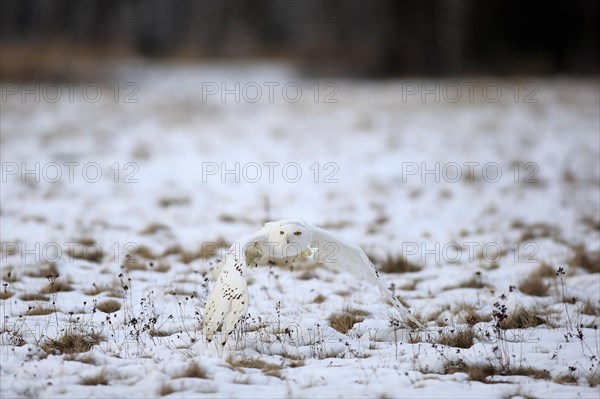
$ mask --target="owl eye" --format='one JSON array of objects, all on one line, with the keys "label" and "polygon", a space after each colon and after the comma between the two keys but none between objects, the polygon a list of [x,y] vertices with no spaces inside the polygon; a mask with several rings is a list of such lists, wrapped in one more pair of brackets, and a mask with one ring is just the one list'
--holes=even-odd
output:
[{"label": "owl eye", "polygon": [[284,233],[284,231],[280,231],[280,235],[283,235]]},{"label": "owl eye", "polygon": [[300,231],[296,231],[295,233],[294,231],[294,235],[298,236],[302,234]]}]

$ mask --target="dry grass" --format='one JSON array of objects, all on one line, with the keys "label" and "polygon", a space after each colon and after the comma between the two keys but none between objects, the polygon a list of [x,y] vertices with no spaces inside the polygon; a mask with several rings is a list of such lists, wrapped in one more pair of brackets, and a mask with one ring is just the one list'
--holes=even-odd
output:
[{"label": "dry grass", "polygon": [[577,378],[576,378],[571,374],[563,374],[554,378],[554,382],[565,385],[572,384],[577,384],[578,382]]},{"label": "dry grass", "polygon": [[220,248],[229,248],[229,246],[225,240],[220,238],[213,242],[203,242],[198,249],[191,251],[185,250],[179,245],[172,246],[166,249],[162,255],[163,257],[171,255],[179,255],[181,261],[186,264],[198,259],[208,260],[218,254]]},{"label": "dry grass", "polygon": [[167,383],[163,383],[160,387],[158,392],[160,396],[164,396],[172,394],[172,393],[176,392],[175,388],[173,388],[173,386]]},{"label": "dry grass", "polygon": [[100,302],[96,305],[96,309],[104,313],[113,313],[121,309],[121,303],[116,300],[111,299]]},{"label": "dry grass", "polygon": [[74,353],[72,354],[68,354],[64,356],[64,360],[67,361],[75,361],[86,364],[93,365],[97,365],[97,362],[95,358],[90,354],[78,354]]},{"label": "dry grass", "polygon": [[397,286],[398,289],[406,291],[412,291],[416,290],[417,285],[420,280],[411,280]]},{"label": "dry grass", "polygon": [[523,226],[523,231],[519,242],[527,242],[535,240],[541,238],[551,238],[561,242],[561,232],[559,228],[546,223],[536,223],[532,224]]},{"label": "dry grass", "polygon": [[587,380],[590,387],[595,387],[599,385],[600,385],[600,375],[597,371],[595,374],[589,376]]},{"label": "dry grass", "polygon": [[24,294],[21,294],[19,298],[24,301],[49,301],[49,297],[45,295],[37,293],[28,293]]},{"label": "dry grass", "polygon": [[40,290],[40,294],[49,294],[53,293],[62,292],[72,291],[73,287],[69,283],[68,281],[60,279],[50,280],[50,282]]},{"label": "dry grass", "polygon": [[343,297],[345,298],[350,296],[351,295],[351,291],[347,290],[340,290],[333,293],[341,297]]},{"label": "dry grass", "polygon": [[92,239],[86,238],[78,240],[77,245],[67,247],[66,252],[70,259],[80,259],[96,263],[101,263],[103,256],[103,252],[100,246]]},{"label": "dry grass", "polygon": [[171,268],[172,267],[168,264],[164,262],[159,262],[158,265],[154,265],[153,262],[150,262],[149,265],[152,269],[153,270],[160,273],[164,273],[168,272]]},{"label": "dry grass", "polygon": [[380,271],[387,273],[400,273],[417,272],[421,270],[421,266],[418,265],[407,260],[404,256],[400,255],[388,255],[385,260],[376,263],[381,264]]},{"label": "dry grass", "polygon": [[144,245],[138,245],[135,250],[129,254],[130,256],[131,257],[136,259],[140,257],[149,260],[155,260],[160,258],[160,255],[156,254],[153,250],[148,247]]},{"label": "dry grass", "polygon": [[86,377],[83,377],[80,381],[80,385],[92,386],[103,385],[107,385],[109,384],[109,380],[104,370],[103,370],[98,373],[94,375]]},{"label": "dry grass", "polygon": [[591,230],[600,231],[600,219],[596,219],[592,216],[588,216],[581,219],[581,222],[585,225]]},{"label": "dry grass", "polygon": [[556,277],[556,272],[557,268],[553,267],[547,263],[542,261],[539,266],[534,273],[536,275],[542,278],[551,278]]},{"label": "dry grass", "polygon": [[497,376],[516,376],[514,375],[527,376],[536,379],[548,380],[551,378],[550,373],[546,370],[541,370],[530,367],[524,367],[510,368],[506,370],[502,370],[495,367],[491,364],[467,364],[461,360],[457,362],[450,362],[445,367],[444,374],[453,374],[457,372],[465,373],[469,375],[470,380],[488,383],[488,377]]},{"label": "dry grass", "polygon": [[105,339],[104,337],[93,331],[88,332],[66,331],[62,335],[54,339],[49,338],[41,347],[45,352],[51,354],[55,353],[64,354],[68,354],[86,352],[90,350],[93,346],[98,344]]},{"label": "dry grass", "polygon": [[5,324],[0,331],[0,334],[5,334],[2,340],[3,343],[6,344],[19,347],[27,344],[20,329],[14,326],[9,326]]},{"label": "dry grass", "polygon": [[14,293],[7,291],[4,291],[0,292],[0,300],[5,300],[11,298],[14,294]]},{"label": "dry grass", "polygon": [[340,332],[346,334],[349,330],[353,328],[354,324],[361,322],[368,316],[370,316],[370,313],[362,310],[346,308],[343,312],[339,313],[335,313],[331,315],[328,319],[331,327]]},{"label": "dry grass", "polygon": [[600,317],[600,306],[599,306],[591,301],[587,300],[583,304],[581,311],[582,314],[590,315]]},{"label": "dry grass", "polygon": [[472,327],[468,327],[466,328],[460,328],[456,330],[444,331],[441,333],[437,341],[439,344],[452,347],[461,348],[467,349],[473,346],[476,335]]},{"label": "dry grass", "polygon": [[185,369],[182,373],[176,375],[174,378],[194,378],[207,379],[208,375],[206,369],[200,365],[196,362],[191,362]]},{"label": "dry grass", "polygon": [[57,310],[53,308],[45,307],[31,307],[27,312],[28,317],[29,316],[41,316],[51,314],[56,312]]},{"label": "dry grass", "polygon": [[2,279],[2,280],[8,283],[13,283],[17,281],[17,276],[12,267],[8,267],[7,269],[9,269],[3,274]]},{"label": "dry grass", "polygon": [[470,279],[459,284],[455,286],[450,287],[449,289],[462,288],[470,288],[479,289],[492,287],[490,285],[484,282],[483,281],[481,274],[481,272],[476,272]]},{"label": "dry grass", "polygon": [[171,336],[172,335],[178,331],[176,330],[165,330],[155,329],[151,328],[148,332],[151,337],[158,337],[158,338]]},{"label": "dry grass", "polygon": [[165,207],[165,208],[173,206],[184,206],[189,204],[190,203],[190,199],[186,197],[167,197],[160,199],[158,203],[161,207]]},{"label": "dry grass", "polygon": [[313,303],[320,304],[326,301],[327,298],[323,295],[322,294],[318,294],[313,300]]},{"label": "dry grass", "polygon": [[297,279],[302,280],[308,280],[317,278],[317,274],[313,271],[311,270],[307,270],[297,276]]},{"label": "dry grass", "polygon": [[477,324],[481,322],[488,322],[492,320],[492,315],[489,314],[485,315],[476,309],[473,305],[469,304],[465,304],[457,306],[453,310],[453,314],[463,314],[465,324],[473,325]]},{"label": "dry grass", "polygon": [[140,270],[143,271],[147,270],[146,264],[136,255],[140,255],[136,252],[136,254],[127,254],[122,264],[122,268],[129,272],[136,270]]},{"label": "dry grass", "polygon": [[104,292],[109,292],[113,290],[116,290],[116,286],[112,287],[107,285],[103,285],[99,286],[94,283],[93,282],[92,288],[84,290],[84,294],[90,296],[94,296]]},{"label": "dry grass", "polygon": [[537,315],[531,310],[529,310],[523,307],[518,307],[513,313],[509,314],[507,318],[500,323],[500,328],[505,329],[519,329],[536,327],[540,325],[547,324],[546,320],[543,319]]},{"label": "dry grass", "polygon": [[245,368],[251,368],[258,369],[262,370],[263,374],[270,376],[280,377],[280,372],[283,366],[277,364],[269,363],[257,358],[249,358],[235,359],[230,355],[226,360],[229,365],[233,368],[239,370]]},{"label": "dry grass", "polygon": [[518,284],[518,289],[525,294],[532,296],[536,296],[541,297],[549,295],[549,287],[544,281],[542,277],[536,272],[534,272]]},{"label": "dry grass", "polygon": [[37,278],[46,278],[50,276],[58,275],[59,273],[55,263],[50,263],[48,264],[43,264],[37,269],[33,270],[29,270],[23,274],[27,276]]},{"label": "dry grass", "polygon": [[151,235],[155,234],[160,231],[164,231],[166,232],[171,231],[169,227],[163,224],[157,223],[152,223],[138,233],[142,234],[140,235]]},{"label": "dry grass", "polygon": [[600,273],[600,252],[593,252],[586,249],[585,245],[580,245],[572,247],[573,251],[572,256],[568,259],[567,264],[572,267],[579,267],[591,273]]}]

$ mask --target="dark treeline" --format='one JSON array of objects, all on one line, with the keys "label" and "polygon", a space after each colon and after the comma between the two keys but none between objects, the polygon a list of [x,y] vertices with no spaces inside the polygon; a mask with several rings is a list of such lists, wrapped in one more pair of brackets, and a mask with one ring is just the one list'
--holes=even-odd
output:
[{"label": "dark treeline", "polygon": [[505,0],[414,0],[408,1],[304,0],[212,0],[202,1],[166,0],[3,0],[1,4],[1,35],[3,72],[9,71],[8,64],[24,58],[23,52],[49,51],[59,43],[73,51],[68,57],[84,52],[86,56],[131,55],[152,58],[180,58],[199,59],[255,57],[292,59],[313,72],[340,73],[362,76],[435,75],[492,73],[497,74],[595,74],[598,70],[598,2],[583,0],[551,2]]}]

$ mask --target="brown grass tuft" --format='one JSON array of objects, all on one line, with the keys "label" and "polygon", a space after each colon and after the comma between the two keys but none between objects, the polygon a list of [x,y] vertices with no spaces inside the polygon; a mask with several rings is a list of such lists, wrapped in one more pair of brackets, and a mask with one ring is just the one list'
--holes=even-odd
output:
[{"label": "brown grass tuft", "polygon": [[152,269],[153,270],[160,273],[164,273],[168,272],[171,268],[172,267],[168,264],[164,262],[159,262],[158,265],[150,265]]},{"label": "brown grass tuft", "polygon": [[0,300],[5,300],[10,298],[15,294],[12,292],[7,291],[4,291],[0,292]]},{"label": "brown grass tuft", "polygon": [[11,266],[7,267],[8,270],[2,275],[2,280],[8,283],[13,283],[17,281],[17,276],[15,272],[12,268]]},{"label": "brown grass tuft", "polygon": [[600,317],[600,306],[599,306],[591,301],[587,300],[583,304],[581,311],[582,314],[596,316]]},{"label": "brown grass tuft", "polygon": [[101,247],[92,239],[86,238],[82,238],[76,244],[78,245],[67,246],[66,252],[70,259],[81,259],[96,263],[101,263],[103,256],[103,252]]},{"label": "brown grass tuft", "polygon": [[481,274],[481,272],[476,272],[471,279],[468,280],[463,282],[456,286],[453,286],[448,289],[461,288],[470,288],[479,289],[491,287],[490,285],[484,282],[483,281]]},{"label": "brown grass tuft", "polygon": [[482,322],[488,322],[492,320],[492,315],[485,315],[476,309],[473,305],[469,304],[465,304],[457,308],[454,309],[454,313],[456,314],[464,312],[464,322],[470,325],[474,325]]},{"label": "brown grass tuft", "polygon": [[219,253],[219,249],[224,248],[229,248],[229,246],[222,237],[213,242],[203,242],[197,250],[191,251],[184,250],[181,246],[177,245],[167,248],[164,252],[162,256],[174,255],[175,254],[179,255],[182,262],[188,264],[193,261],[199,259],[207,260],[213,257]]},{"label": "brown grass tuft", "polygon": [[113,313],[121,309],[121,303],[118,301],[113,299],[109,299],[99,303],[96,305],[96,309],[104,313]]},{"label": "brown grass tuft", "polygon": [[129,272],[136,270],[143,270],[141,271],[147,270],[145,262],[140,259],[138,255],[140,254],[136,252],[135,254],[127,254],[122,264],[122,268]]},{"label": "brown grass tuft", "polygon": [[235,359],[230,355],[226,360],[229,365],[235,369],[248,368],[261,369],[264,375],[271,376],[280,377],[280,370],[284,367],[277,364],[269,363],[257,358],[249,358]]},{"label": "brown grass tuft", "polygon": [[532,311],[527,309],[523,307],[518,307],[513,313],[509,314],[507,318],[500,323],[500,328],[505,329],[520,329],[527,328],[536,327],[540,325],[547,324],[547,322]]},{"label": "brown grass tuft", "polygon": [[311,270],[307,270],[297,276],[297,279],[302,280],[308,280],[317,278],[317,274],[313,271]]},{"label": "brown grass tuft", "polygon": [[176,333],[178,331],[176,330],[165,330],[155,329],[151,328],[148,332],[151,337],[159,337],[159,338],[163,337],[167,337],[172,335]]},{"label": "brown grass tuft", "polygon": [[572,384],[577,384],[578,382],[577,378],[576,378],[571,374],[563,374],[554,378],[554,382],[565,385]]},{"label": "brown grass tuft", "polygon": [[90,354],[82,354],[84,355],[74,353],[72,354],[68,354],[64,356],[64,360],[67,361],[75,361],[86,364],[93,365],[97,365],[97,362],[95,358]]},{"label": "brown grass tuft", "polygon": [[56,312],[56,309],[52,308],[44,307],[32,307],[25,313],[29,316],[41,316],[51,314]]},{"label": "brown grass tuft", "polygon": [[5,324],[0,330],[0,334],[5,334],[8,336],[3,337],[4,344],[6,344],[19,347],[24,345],[27,343],[23,337],[23,335],[19,328],[15,327],[14,325],[10,326]]},{"label": "brown grass tuft", "polygon": [[206,369],[200,365],[196,362],[191,362],[182,373],[178,374],[173,378],[194,378],[207,379],[208,375]]},{"label": "brown grass tuft", "polygon": [[591,273],[600,273],[600,252],[592,252],[586,249],[585,245],[579,245],[573,247],[573,255],[568,259],[567,264],[572,267],[579,267],[584,269]]},{"label": "brown grass tuft", "polygon": [[536,272],[534,272],[518,284],[518,289],[525,294],[532,296],[536,296],[540,297],[547,296],[549,292],[549,287],[544,281],[542,277]]},{"label": "brown grass tuft", "polygon": [[97,374],[91,376],[85,377],[81,379],[79,384],[81,385],[92,386],[103,385],[107,385],[109,384],[109,380],[104,369]]},{"label": "brown grass tuft", "polygon": [[324,295],[320,294],[318,294],[313,300],[314,303],[318,304],[323,303],[327,299]]},{"label": "brown grass tuft", "polygon": [[533,223],[535,224],[525,225],[519,242],[527,242],[535,240],[541,238],[552,238],[558,241],[562,240],[560,239],[561,232],[559,228],[546,223]]},{"label": "brown grass tuft", "polygon": [[93,331],[88,332],[66,331],[63,334],[55,339],[50,338],[42,345],[42,349],[49,354],[53,353],[66,354],[86,352],[90,350],[93,346],[98,344],[105,339],[104,337]]},{"label": "brown grass tuft", "polygon": [[159,395],[162,396],[166,396],[176,392],[175,388],[173,388],[173,386],[167,383],[164,383],[160,386],[159,391]]},{"label": "brown grass tuft", "polygon": [[72,291],[73,287],[65,280],[60,279],[56,279],[51,281],[45,286],[40,290],[40,294],[49,294],[53,293],[62,292]]},{"label": "brown grass tuft", "polygon": [[142,230],[140,232],[141,235],[150,235],[155,234],[160,231],[167,231],[165,232],[171,231],[169,227],[163,224],[157,223],[152,223]]},{"label": "brown grass tuft", "polygon": [[34,270],[30,270],[24,273],[27,276],[37,278],[45,278],[49,276],[58,275],[59,273],[55,263],[50,263],[48,264],[44,264],[39,268]]},{"label": "brown grass tuft", "polygon": [[161,207],[165,207],[165,208],[173,206],[184,206],[189,204],[190,203],[190,199],[186,197],[167,197],[160,199],[158,203]]},{"label": "brown grass tuft", "polygon": [[418,265],[409,261],[402,255],[392,255],[388,254],[385,260],[376,263],[381,263],[380,271],[387,273],[400,273],[417,272],[421,270],[421,266]]},{"label": "brown grass tuft", "polygon": [[551,278],[556,277],[556,272],[557,268],[553,267],[547,263],[543,261],[542,261],[539,266],[534,273],[536,275],[542,278]]},{"label": "brown grass tuft", "polygon": [[160,255],[155,254],[152,249],[144,245],[140,245],[135,248],[135,250],[130,253],[129,256],[135,259],[137,259],[140,257],[149,260],[154,260],[160,258]]},{"label": "brown grass tuft", "polygon": [[491,364],[467,364],[461,360],[457,362],[450,362],[445,367],[444,374],[452,374],[458,372],[465,373],[469,375],[470,380],[488,383],[488,377],[500,375],[503,376],[512,376],[516,375],[527,376],[537,379],[549,380],[551,378],[550,373],[546,370],[541,370],[530,367],[524,367],[510,368],[507,370],[498,369]]},{"label": "brown grass tuft", "polygon": [[84,294],[90,296],[94,296],[104,292],[109,292],[113,290],[115,288],[107,285],[96,285],[96,283],[93,283],[92,288],[84,290]]},{"label": "brown grass tuft", "polygon": [[49,301],[49,297],[41,294],[35,293],[28,293],[24,294],[21,294],[19,298],[24,301]]},{"label": "brown grass tuft", "polygon": [[370,316],[370,313],[362,310],[346,308],[343,312],[339,313],[332,314],[328,319],[331,327],[340,332],[346,334],[349,330],[353,328],[354,324],[361,322],[368,316]]},{"label": "brown grass tuft", "polygon": [[447,346],[467,349],[473,346],[476,335],[472,327],[468,327],[466,328],[460,328],[456,330],[451,330],[447,332],[442,332],[438,338],[437,343]]}]

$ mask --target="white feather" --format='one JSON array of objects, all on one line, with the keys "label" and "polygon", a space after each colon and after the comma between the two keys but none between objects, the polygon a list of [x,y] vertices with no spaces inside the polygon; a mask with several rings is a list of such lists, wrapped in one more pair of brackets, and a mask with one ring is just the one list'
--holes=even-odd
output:
[{"label": "white feather", "polygon": [[377,287],[392,303],[404,316],[420,327],[422,327],[421,323],[415,319],[386,286],[380,277],[378,271],[361,248],[338,234],[320,228],[315,226],[313,229],[313,244],[321,254],[318,258],[322,262],[333,267],[338,267],[371,284]]}]

